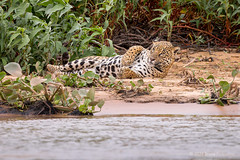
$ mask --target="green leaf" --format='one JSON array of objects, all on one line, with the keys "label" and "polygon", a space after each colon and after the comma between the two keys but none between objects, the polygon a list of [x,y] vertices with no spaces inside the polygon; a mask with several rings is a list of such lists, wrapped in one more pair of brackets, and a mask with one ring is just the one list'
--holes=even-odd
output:
[{"label": "green leaf", "polygon": [[93,101],[89,103],[89,106],[96,106],[98,103],[98,101]]},{"label": "green leaf", "polygon": [[15,19],[20,16],[24,14],[25,13],[27,8],[29,7],[29,3],[24,2],[22,3],[18,6],[16,10],[16,14],[13,15],[14,20]]},{"label": "green leaf", "polygon": [[78,91],[80,96],[83,97],[87,96],[87,90],[83,89],[81,89]]},{"label": "green leaf", "polygon": [[130,81],[130,84],[133,86],[131,87],[135,87],[136,86],[134,82]]},{"label": "green leaf", "polygon": [[53,8],[50,8],[44,12],[48,15],[47,19],[48,18],[52,15],[51,14],[55,12],[63,9],[64,7],[64,5],[60,4],[55,5]]},{"label": "green leaf", "polygon": [[42,30],[44,29],[42,28],[36,28],[32,30],[30,35],[30,39],[33,39],[36,35],[36,34]]},{"label": "green leaf", "polygon": [[210,100],[207,98],[201,98],[200,100],[200,104],[205,104],[209,102]]},{"label": "green leaf", "polygon": [[30,40],[27,34],[24,34],[23,38],[22,39],[22,43],[19,45],[18,50],[19,50],[23,47],[27,45],[30,41]]},{"label": "green leaf", "polygon": [[110,83],[114,83],[116,79],[116,78],[110,75],[109,77]]},{"label": "green leaf", "polygon": [[1,92],[3,92],[6,97],[7,97],[13,94],[13,90],[11,89],[5,89]]},{"label": "green leaf", "polygon": [[101,109],[105,102],[103,101],[105,100],[100,100],[97,105],[100,109]]},{"label": "green leaf", "polygon": [[9,96],[7,100],[10,104],[11,103],[17,102],[18,96],[17,94],[12,94],[14,95]]},{"label": "green leaf", "polygon": [[148,88],[154,88],[152,85],[152,84],[147,85],[150,87]]},{"label": "green leaf", "polygon": [[91,77],[89,78],[94,78],[95,77],[95,73],[91,71],[87,71],[86,73],[85,71],[84,77],[86,78]]},{"label": "green leaf", "polygon": [[22,75],[22,70],[19,64],[15,62],[12,62],[8,63],[8,64],[4,66],[5,71],[12,75],[13,76],[17,77],[21,77]]},{"label": "green leaf", "polygon": [[144,85],[144,83],[143,79],[141,79],[137,81],[139,87],[143,85]]},{"label": "green leaf", "polygon": [[232,77],[236,77],[236,75],[240,72],[238,71],[240,70],[236,69],[232,71]]},{"label": "green leaf", "polygon": [[94,101],[95,95],[95,88],[93,87],[88,91],[87,96],[91,101]]},{"label": "green leaf", "polygon": [[44,43],[46,43],[49,39],[49,33],[45,33],[45,35],[41,40],[38,45],[39,46],[40,46]]},{"label": "green leaf", "polygon": [[36,92],[41,93],[39,92],[43,91],[44,87],[42,84],[38,84],[38,85],[33,86],[33,88]]},{"label": "green leaf", "polygon": [[0,73],[0,81],[2,81],[2,80],[6,75],[7,74],[3,71],[1,72]]},{"label": "green leaf", "polygon": [[216,102],[218,105],[223,106],[224,106],[224,103],[219,99],[217,99]]},{"label": "green leaf", "polygon": [[66,4],[65,8],[62,10],[59,16],[59,17],[63,17],[61,16],[65,14],[65,13],[70,11],[72,7],[70,4]]},{"label": "green leaf", "polygon": [[41,83],[46,81],[48,79],[44,79],[37,77],[35,77],[30,80],[30,84],[31,86],[35,86],[41,84]]},{"label": "green leaf", "polygon": [[77,22],[75,22],[73,26],[68,33],[69,34],[81,29],[81,25]]},{"label": "green leaf", "polygon": [[76,97],[80,96],[78,90],[77,91],[76,89],[72,91],[72,96],[75,97]]},{"label": "green leaf", "polygon": [[65,5],[65,1],[63,0],[54,0],[54,1],[59,3],[63,5]]},{"label": "green leaf", "polygon": [[226,92],[230,89],[230,84],[226,81],[220,81],[219,84],[221,88],[223,91],[222,95],[219,97],[223,97]]},{"label": "green leaf", "polygon": [[3,83],[2,81],[2,85],[7,85],[11,84],[11,80],[9,78],[7,81],[6,79]]},{"label": "green leaf", "polygon": [[19,37],[20,33],[13,33],[15,34],[11,35],[8,45],[9,47],[11,43],[18,35]]},{"label": "green leaf", "polygon": [[215,83],[215,79],[213,75],[210,75],[206,78],[208,79],[212,79]]},{"label": "green leaf", "polygon": [[102,51],[101,55],[103,56],[107,56],[109,52],[109,47],[108,47],[104,45],[102,45],[101,49],[102,47]]}]

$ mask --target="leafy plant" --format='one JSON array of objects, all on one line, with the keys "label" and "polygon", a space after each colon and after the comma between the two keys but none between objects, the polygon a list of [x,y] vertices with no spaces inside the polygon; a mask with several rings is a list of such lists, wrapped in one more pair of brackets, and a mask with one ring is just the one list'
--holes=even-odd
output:
[{"label": "leafy plant", "polygon": [[[104,100],[95,101],[95,89],[93,86],[89,91],[85,90],[82,90],[70,92],[61,84],[53,82],[53,81],[49,75],[44,79],[37,77],[26,76],[23,79],[21,67],[17,63],[14,62],[7,64],[4,68],[7,72],[13,76],[18,77],[16,80],[9,80],[2,81],[6,74],[5,72],[0,72],[0,100],[16,105],[20,110],[25,110],[28,108],[25,104],[26,101],[36,101],[40,100],[44,102],[49,108],[49,114],[53,108],[48,103],[54,104],[54,108],[61,110],[67,111],[71,111],[77,108],[81,113],[85,114],[92,113],[96,112],[95,108],[97,105],[100,110],[104,104]],[[63,106],[65,107],[58,107]]]},{"label": "leafy plant", "polygon": [[207,80],[208,79],[210,79],[211,83],[212,81],[213,87],[212,91],[210,95],[210,96],[206,94],[205,96],[200,98],[199,100],[201,104],[207,104],[216,103],[221,106],[224,106],[224,102],[226,104],[234,103],[238,103],[237,102],[233,100],[235,100],[239,94],[239,88],[236,88],[236,92],[238,92],[234,95],[229,95],[228,93],[232,92],[231,91],[230,89],[234,89],[232,86],[236,76],[239,72],[237,69],[232,71],[232,75],[233,79],[230,83],[226,81],[221,81],[217,84],[221,87],[217,88],[216,85],[216,81],[213,75],[208,76]]}]

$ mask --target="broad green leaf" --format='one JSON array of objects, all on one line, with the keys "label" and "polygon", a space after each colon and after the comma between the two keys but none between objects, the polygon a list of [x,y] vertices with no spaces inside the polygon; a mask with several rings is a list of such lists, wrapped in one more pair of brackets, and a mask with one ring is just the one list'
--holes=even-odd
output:
[{"label": "broad green leaf", "polygon": [[239,72],[240,71],[236,69],[232,71],[232,77],[236,77],[236,76]]},{"label": "broad green leaf", "polygon": [[93,87],[88,91],[87,96],[91,101],[94,101],[95,95],[95,88]]},{"label": "broad green leaf", "polygon": [[148,88],[154,88],[152,85],[152,84],[147,85],[150,87]]},{"label": "broad green leaf", "polygon": [[89,103],[89,106],[96,106],[98,103],[98,101],[93,101]]},{"label": "broad green leaf", "polygon": [[[61,11],[59,17],[63,17],[61,16],[63,15],[69,11],[71,10],[72,6],[70,4],[66,4],[65,8]],[[67,1],[67,3],[68,3],[68,2]]]},{"label": "broad green leaf", "polygon": [[10,103],[12,103],[17,102],[18,96],[16,93],[8,97],[7,101]]},{"label": "broad green leaf", "polygon": [[19,6],[18,6],[16,10],[16,14],[13,15],[13,17],[14,19],[22,15],[26,12],[26,10],[29,6],[30,4],[26,2],[21,3]]},{"label": "broad green leaf", "polygon": [[130,84],[133,86],[131,87],[135,87],[136,86],[134,82],[130,81]]},{"label": "broad green leaf", "polygon": [[13,76],[17,77],[21,77],[22,75],[22,70],[19,64],[15,62],[12,62],[8,63],[8,64],[4,66],[5,71],[12,75]]},{"label": "broad green leaf", "polygon": [[75,22],[73,26],[68,33],[69,34],[81,29],[81,25],[77,22]]},{"label": "broad green leaf", "polygon": [[102,47],[102,51],[101,55],[103,56],[107,56],[109,52],[109,47],[108,47],[104,45],[102,45],[101,49]]},{"label": "broad green leaf", "polygon": [[7,81],[6,79],[3,83],[2,81],[2,85],[7,85],[11,84],[11,80],[9,78]]},{"label": "broad green leaf", "polygon": [[45,33],[45,35],[41,40],[38,45],[39,46],[40,46],[44,43],[48,41],[50,36],[49,35],[48,33]]},{"label": "broad green leaf", "polygon": [[1,72],[0,73],[0,81],[2,81],[2,80],[6,75],[7,74],[3,71]]},{"label": "broad green leaf", "polygon": [[75,97],[76,97],[80,96],[78,90],[77,91],[76,89],[72,91],[72,96]]},{"label": "broad green leaf", "polygon": [[38,85],[33,86],[33,88],[36,92],[41,93],[39,92],[43,91],[44,87],[42,84],[38,84]]},{"label": "broad green leaf", "polygon": [[51,15],[51,14],[55,12],[63,9],[64,7],[64,5],[60,4],[55,5],[53,8],[50,8],[44,12],[48,15],[48,19]]},{"label": "broad green leaf", "polygon": [[32,30],[30,35],[30,39],[33,39],[36,35],[36,34],[42,30],[44,29],[42,28],[36,28]]},{"label": "broad green leaf", "polygon": [[224,106],[223,102],[219,99],[217,99],[216,102],[218,105],[223,106]]},{"label": "broad green leaf", "polygon": [[200,103],[201,104],[205,104],[209,102],[209,99],[203,98],[201,98]]},{"label": "broad green leaf", "polygon": [[110,75],[109,77],[110,83],[114,83],[116,79],[116,78]]},{"label": "broad green leaf", "polygon": [[19,33],[13,33],[15,34],[11,35],[8,45],[9,46],[14,39],[21,34]]},{"label": "broad green leaf", "polygon": [[24,34],[23,38],[22,39],[22,43],[19,45],[18,50],[19,50],[23,47],[27,45],[30,41],[30,40],[27,34]]},{"label": "broad green leaf", "polygon": [[11,89],[5,89],[2,91],[5,96],[7,97],[13,94],[13,90]]},{"label": "broad green leaf", "polygon": [[84,75],[85,78],[90,77],[90,78],[94,78],[95,77],[95,73],[91,71],[87,71]]},{"label": "broad green leaf", "polygon": [[81,89],[78,91],[80,96],[83,97],[87,96],[87,90],[83,89]]},{"label": "broad green leaf", "polygon": [[63,0],[54,0],[54,1],[59,3],[63,5],[65,5],[65,1]]},{"label": "broad green leaf", "polygon": [[48,79],[44,79],[37,77],[35,77],[30,80],[30,84],[31,86],[35,86],[41,84],[41,83],[46,81]]},{"label": "broad green leaf", "polygon": [[100,100],[97,105],[99,108],[103,108],[102,107],[104,104],[105,103],[104,100]]},{"label": "broad green leaf", "polygon": [[220,81],[219,84],[220,85],[222,89],[224,94],[230,89],[230,84],[226,81]]},{"label": "broad green leaf", "polygon": [[40,72],[42,69],[41,65],[40,67],[41,62],[39,61],[37,61],[35,67],[38,73],[40,73]]},{"label": "broad green leaf", "polygon": [[230,84],[226,81],[220,81],[219,84],[223,90],[224,91],[228,91],[229,87],[230,89]]},{"label": "broad green leaf", "polygon": [[215,79],[213,75],[210,75],[206,78],[209,79],[213,79],[215,82]]},{"label": "broad green leaf", "polygon": [[138,85],[138,86],[142,86],[144,83],[143,79],[141,79],[137,81]]},{"label": "broad green leaf", "polygon": [[40,5],[47,7],[45,6],[48,6],[50,4],[51,4],[55,3],[51,0],[43,0],[37,4]]}]

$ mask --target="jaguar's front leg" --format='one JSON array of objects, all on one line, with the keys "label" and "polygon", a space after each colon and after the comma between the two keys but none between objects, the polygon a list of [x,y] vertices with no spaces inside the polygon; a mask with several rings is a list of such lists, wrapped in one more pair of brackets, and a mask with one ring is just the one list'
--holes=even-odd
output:
[{"label": "jaguar's front leg", "polygon": [[134,71],[127,67],[122,67],[120,77],[122,79],[130,79],[137,78],[141,78],[142,76],[134,72]]},{"label": "jaguar's front leg", "polygon": [[122,60],[122,66],[128,66],[134,62],[136,56],[144,50],[145,49],[141,46],[132,46],[134,47],[130,47],[127,52],[123,55]]}]

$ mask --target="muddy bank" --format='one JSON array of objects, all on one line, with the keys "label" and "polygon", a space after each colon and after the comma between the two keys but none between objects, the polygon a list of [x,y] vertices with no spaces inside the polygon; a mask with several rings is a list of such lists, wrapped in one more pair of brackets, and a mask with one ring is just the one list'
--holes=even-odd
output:
[{"label": "muddy bank", "polygon": [[[122,111],[127,111],[126,114],[134,114],[139,112],[139,107],[143,106],[146,108],[155,104],[154,103],[162,105],[155,105],[155,107],[144,110],[142,113],[164,113],[168,114],[168,109],[166,111],[161,110],[161,106],[170,107],[157,102],[181,104],[186,103],[198,103],[200,97],[210,94],[210,92],[213,87],[206,78],[212,74],[215,78],[217,82],[223,80],[230,82],[232,81],[232,70],[240,67],[240,53],[237,53],[236,50],[229,50],[218,52],[201,52],[194,52],[190,50],[186,50],[174,64],[167,75],[164,79],[154,78],[143,78],[144,86],[150,84],[154,87],[150,93],[144,92],[135,92],[131,90],[127,91],[117,91],[113,89],[97,87],[95,96],[96,100],[101,99],[105,100],[106,104],[102,107],[105,108],[110,107],[117,112],[119,111],[119,114],[126,113]],[[47,102],[37,102],[33,103],[25,104],[30,108],[26,111],[19,111],[19,110],[7,107],[6,110],[6,104],[0,104],[0,114],[5,114],[9,113],[25,115],[32,115],[51,114],[62,113],[55,109],[52,105]],[[239,105],[232,105],[237,106],[237,110],[233,109],[235,107],[226,106],[227,114],[235,114],[239,115]],[[130,80],[137,84],[138,79],[124,79],[116,81],[122,81],[123,85],[131,88]],[[239,92],[240,79],[240,75],[238,74],[235,79],[236,88]],[[180,110],[186,110],[180,106],[182,105],[173,105],[176,106],[175,111],[179,107]],[[80,112],[74,111],[71,115],[82,115]],[[211,113],[222,113],[218,109]],[[136,106],[131,109],[123,106]],[[236,100],[240,101],[239,94]],[[201,77],[204,81],[198,81]],[[122,105],[117,105],[119,101]],[[160,106],[160,111],[156,108]],[[191,111],[191,107],[186,109]],[[101,113],[106,113],[104,109]],[[194,111],[196,106],[193,104]],[[140,103],[148,103],[146,104],[138,104]],[[209,106],[207,105],[199,105],[202,106]],[[214,108],[212,104],[210,107]],[[115,107],[118,106],[120,110]],[[230,111],[232,108],[234,112]],[[9,75],[7,78],[11,78]],[[134,104],[127,104],[132,103]]]},{"label": "muddy bank", "polygon": [[[189,50],[185,50],[182,54],[180,58],[174,64],[170,70],[168,74],[164,79],[154,78],[144,78],[145,85],[151,84],[154,88],[150,94],[140,95],[135,95],[130,93],[123,96],[113,91],[104,91],[100,89],[96,92],[96,97],[100,99],[109,100],[120,100],[125,102],[138,103],[160,102],[171,103],[196,103],[200,97],[210,93],[210,92],[213,87],[207,78],[211,73],[215,78],[217,82],[224,80],[230,83],[233,79],[231,74],[234,69],[239,69],[240,65],[240,53],[236,52],[236,50],[226,49],[225,51],[217,52],[211,51],[210,55],[208,51],[204,52],[197,52]],[[130,81],[137,83],[138,79],[128,80],[130,79],[119,80],[126,86],[130,86]],[[238,89],[240,84],[240,75],[238,74],[234,81]],[[199,81],[199,79],[203,79],[206,83]],[[239,97],[238,95],[238,100],[240,100]]]}]

